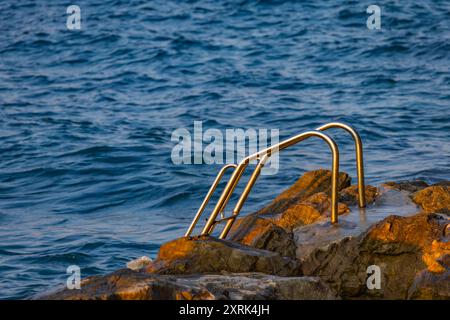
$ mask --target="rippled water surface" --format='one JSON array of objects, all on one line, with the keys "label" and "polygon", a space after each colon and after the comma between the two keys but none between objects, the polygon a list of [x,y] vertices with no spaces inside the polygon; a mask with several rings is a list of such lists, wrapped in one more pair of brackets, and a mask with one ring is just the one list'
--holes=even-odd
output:
[{"label": "rippled water surface", "polygon": [[[24,298],[65,282],[68,265],[80,265],[83,276],[104,273],[122,267],[128,260],[144,255],[154,257],[161,243],[183,234],[220,165],[174,165],[171,160],[172,131],[183,126],[192,131],[194,120],[203,121],[203,128],[276,128],[284,138],[330,121],[344,121],[356,126],[365,144],[367,183],[378,184],[384,181],[419,178],[431,182],[450,178],[450,3],[446,1],[377,1],[382,9],[382,31],[369,31],[366,26],[368,1],[312,1],[307,4],[299,1],[158,1],[73,1],[81,7],[82,31],[69,31],[66,27],[66,3],[59,1],[0,1],[0,298]],[[320,142],[311,141],[282,154],[279,175],[261,177],[244,208],[245,213],[260,207],[293,182],[303,171],[329,166],[329,152]],[[353,143],[346,135],[337,132],[335,136],[342,152],[341,169],[355,175]]]}]

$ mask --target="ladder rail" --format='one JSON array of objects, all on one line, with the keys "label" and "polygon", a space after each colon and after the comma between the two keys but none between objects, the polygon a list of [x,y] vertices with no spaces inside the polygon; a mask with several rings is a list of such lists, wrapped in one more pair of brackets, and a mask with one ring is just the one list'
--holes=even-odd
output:
[{"label": "ladder rail", "polygon": [[236,168],[233,173],[223,191],[218,201],[206,223],[200,235],[207,235],[211,234],[215,225],[215,221],[217,216],[219,212],[223,212],[225,208],[231,197],[231,196],[248,164],[248,163],[241,162]]},{"label": "ladder rail", "polygon": [[[265,156],[269,157],[273,154],[309,138],[314,136],[325,140],[331,149],[333,157],[332,164],[332,215],[331,220],[333,224],[338,222],[337,213],[337,180],[339,169],[339,152],[338,147],[334,140],[325,133],[318,131],[308,131],[297,135],[265,149],[255,153],[243,159],[235,170],[210,216],[202,232],[202,235],[209,235],[212,231],[214,225],[218,214],[227,204],[243,172],[250,161],[260,159]],[[248,182],[243,194],[241,195],[242,201],[238,201],[238,210],[233,212],[234,219],[229,219],[220,237],[221,239],[225,238],[241,209],[257,177],[257,174],[254,179],[252,179]],[[257,168],[262,169],[258,165]]]},{"label": "ladder rail", "polygon": [[[264,166],[266,162],[270,159],[271,155],[311,137],[318,137],[325,141],[328,145],[332,153],[331,200],[331,223],[334,224],[338,222],[338,201],[337,197],[338,189],[339,167],[339,150],[335,141],[327,134],[323,131],[333,128],[339,128],[349,132],[354,141],[356,152],[356,158],[358,185],[359,207],[366,207],[365,192],[363,150],[362,141],[357,131],[347,124],[339,122],[332,122],[321,126],[313,130],[302,133],[246,157],[238,164],[230,164],[223,166],[210,188],[185,235],[189,237],[226,171],[231,168],[234,168],[233,172],[221,194],[200,235],[210,235],[217,224],[226,221],[226,224],[219,238],[224,240],[240,212]],[[259,161],[239,198],[232,212],[232,215],[228,217],[223,217],[223,213],[234,191],[249,163],[254,160]],[[222,214],[222,219],[217,220],[218,214]]]},{"label": "ladder rail", "polygon": [[217,187],[225,173],[228,169],[237,167],[237,165],[233,164],[228,164],[224,166],[223,166],[216,177],[209,190],[202,203],[197,212],[188,229],[185,234],[185,237],[189,237],[194,229],[204,210],[209,202],[210,199]]},{"label": "ladder rail", "polygon": [[251,176],[246,186],[245,187],[243,192],[238,200],[230,218],[227,222],[219,238],[222,239],[226,238],[227,235],[240,211],[242,208],[244,203],[247,199],[249,194],[261,172],[262,169],[269,157],[266,153],[258,163]]},{"label": "ladder rail", "polygon": [[358,195],[359,193],[358,202],[360,208],[366,207],[365,191],[364,172],[363,147],[362,141],[360,136],[356,130],[349,125],[344,123],[338,122],[330,122],[315,129],[319,131],[324,131],[333,128],[338,128],[343,129],[349,133],[352,137],[354,141],[356,152],[357,179],[358,181]]}]

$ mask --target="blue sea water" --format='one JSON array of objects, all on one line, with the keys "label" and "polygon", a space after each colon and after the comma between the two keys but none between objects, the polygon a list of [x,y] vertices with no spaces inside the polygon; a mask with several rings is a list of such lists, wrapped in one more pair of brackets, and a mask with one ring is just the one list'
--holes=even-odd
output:
[{"label": "blue sea water", "polygon": [[[171,162],[172,131],[184,127],[192,131],[194,121],[203,121],[203,128],[276,128],[284,138],[331,121],[343,121],[351,124],[361,133],[365,148],[367,182],[376,185],[387,180],[422,179],[431,182],[450,178],[450,2],[442,0],[408,1],[301,1],[237,0],[171,1],[73,0],[81,8],[82,30],[66,29],[66,1],[2,0],[0,4],[0,299],[25,298],[65,283],[68,265],[80,265],[82,277],[109,272],[124,266],[127,261],[143,255],[154,257],[162,243],[183,234],[221,165],[176,165]],[[295,181],[306,170],[329,166],[329,152],[321,141],[310,141],[281,155],[280,172],[274,176],[260,177],[242,213],[257,209]],[[348,135],[333,131],[342,153],[341,169],[355,176],[354,148]],[[366,7],[372,4],[381,6],[381,30],[368,30]]]}]

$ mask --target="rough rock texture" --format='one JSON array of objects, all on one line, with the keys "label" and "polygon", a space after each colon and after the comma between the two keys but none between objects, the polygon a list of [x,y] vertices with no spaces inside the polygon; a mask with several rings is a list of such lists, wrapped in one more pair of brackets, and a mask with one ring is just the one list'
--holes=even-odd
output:
[{"label": "rough rock texture", "polygon": [[253,248],[239,244],[204,236],[190,239],[184,237],[165,243],[161,247],[156,261],[147,267],[147,272],[163,274],[184,274],[228,272],[258,272],[283,276],[292,275],[300,275],[300,270],[297,261],[280,255],[275,252]]},{"label": "rough rock texture", "polygon": [[152,259],[146,256],[143,256],[141,257],[128,262],[126,265],[129,269],[137,271],[143,269],[152,263]]},{"label": "rough rock texture", "polygon": [[394,182],[392,181],[384,183],[382,186],[389,189],[394,189],[400,191],[405,191],[411,193],[419,191],[429,186],[427,183],[421,180],[416,180],[414,181],[408,181]]},{"label": "rough rock texture", "polygon": [[[425,269],[431,272],[438,273],[446,272],[437,259],[442,256],[450,253],[450,243],[445,231],[450,221],[434,214],[419,214],[411,217],[390,216],[372,227],[365,233],[357,237],[348,237],[315,250],[303,260],[302,267],[304,275],[317,276],[328,283],[344,298],[368,298],[405,299],[409,296],[414,297],[418,294],[408,293],[418,272]],[[378,265],[381,269],[382,278],[380,290],[369,290],[366,285],[367,269],[369,265]],[[450,298],[450,292],[440,293]]]},{"label": "rough rock texture", "polygon": [[276,225],[272,220],[264,218],[257,214],[253,214],[242,218],[237,219],[229,233],[227,239],[231,241],[236,242],[256,248],[277,252],[282,256],[295,257],[296,246],[293,238],[293,234],[281,227]]},{"label": "rough rock texture", "polygon": [[[311,224],[321,219],[330,217],[331,213],[331,199],[323,192],[319,192],[309,197],[302,202],[290,205],[281,215],[273,219],[274,223],[281,227],[291,230],[299,226],[304,225]],[[338,202],[338,213],[339,215],[350,212],[350,209],[344,204]]]},{"label": "rough rock texture", "polygon": [[[357,185],[353,185],[351,186],[346,188],[339,192],[339,201],[347,205],[357,205],[359,200],[358,187]],[[372,204],[376,200],[379,195],[379,192],[377,188],[369,185],[365,185],[365,195],[366,203],[367,205]]]},{"label": "rough rock texture", "polygon": [[416,276],[413,284],[410,288],[408,294],[408,299],[420,299],[422,300],[427,299],[431,299],[435,300],[442,299],[450,300],[450,255],[446,254],[436,261],[445,269],[441,272],[433,272],[428,269],[420,271]]},{"label": "rough rock texture", "polygon": [[412,195],[412,198],[414,202],[422,207],[424,211],[429,212],[445,213],[450,214],[450,186],[431,186],[417,192]]},{"label": "rough rock texture", "polygon": [[[331,191],[331,171],[322,169],[320,170],[306,172],[297,182],[274,199],[272,203],[258,212],[260,214],[278,214],[284,212],[287,208],[293,204],[298,203],[319,192],[324,192],[329,195]],[[338,182],[338,191],[350,186],[351,179],[347,173],[340,172]]]},{"label": "rough rock texture", "polygon": [[[311,196],[297,204],[293,204],[286,209],[283,213],[275,215],[263,215],[256,213],[237,219],[230,231],[228,238],[231,241],[236,242],[253,247],[277,252],[283,256],[296,257],[296,246],[293,237],[292,230],[297,227],[302,225],[311,224],[319,220],[327,219],[330,215],[331,198],[322,191]],[[340,214],[348,213],[350,211],[346,204],[339,203],[338,212]]]},{"label": "rough rock texture", "polygon": [[44,295],[37,298],[50,300],[54,299],[79,300],[93,299],[112,300],[116,299],[125,300],[159,300],[163,299],[192,300],[204,300],[219,299],[223,300],[234,299],[266,299],[275,300],[288,299],[299,300],[318,299],[322,300],[339,299],[335,292],[319,279],[315,277],[283,277],[254,273],[210,275],[176,276],[148,274],[123,269],[106,276],[88,278],[83,282],[80,290],[71,290],[63,289],[56,292]]}]

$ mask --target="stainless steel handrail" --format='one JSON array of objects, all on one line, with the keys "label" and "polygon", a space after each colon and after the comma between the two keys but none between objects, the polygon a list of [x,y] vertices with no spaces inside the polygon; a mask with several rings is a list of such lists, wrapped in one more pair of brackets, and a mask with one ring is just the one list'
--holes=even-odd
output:
[{"label": "stainless steel handrail", "polygon": [[[260,159],[265,159],[271,156],[273,153],[278,152],[290,146],[314,136],[325,140],[329,146],[332,152],[332,169],[331,222],[336,224],[338,220],[337,185],[339,169],[339,152],[338,147],[334,140],[324,133],[319,131],[307,131],[284,141],[274,146],[268,148],[249,156],[241,161],[230,180],[206,224],[201,235],[211,234],[215,219],[220,211],[224,209],[242,174],[239,174],[240,168],[244,169],[250,161]],[[253,173],[233,211],[233,218],[228,221],[219,238],[222,239],[226,237],[241,209],[262,168],[261,160]]]},{"label": "stainless steel handrail", "polygon": [[366,207],[365,193],[364,172],[363,149],[362,141],[359,134],[350,126],[346,124],[338,122],[332,122],[319,127],[315,130],[323,131],[327,130],[331,128],[339,128],[343,129],[349,133],[350,133],[353,138],[355,144],[356,154],[357,173],[358,185],[358,191],[359,195],[358,199],[359,207]]},{"label": "stainless steel handrail", "polygon": [[211,197],[215,191],[218,185],[226,171],[231,168],[235,168],[238,166],[234,164],[228,164],[224,166],[223,166],[221,170],[220,170],[203,201],[195,216],[190,225],[186,233],[185,234],[186,238],[190,236],[194,228],[207,205]]},{"label": "stainless steel handrail", "polygon": [[[225,221],[227,222],[219,238],[224,239],[227,235],[240,212],[251,190],[260,174],[263,167],[271,155],[297,143],[312,137],[318,137],[324,140],[329,146],[332,153],[332,171],[331,210],[331,222],[334,224],[338,222],[338,205],[337,201],[339,166],[339,150],[337,145],[333,139],[322,131],[332,128],[340,128],[345,130],[351,134],[355,142],[358,180],[359,206],[362,207],[366,206],[365,199],[364,170],[363,159],[363,148],[361,139],[359,135],[351,126],[337,122],[333,122],[319,127],[315,130],[302,133],[263,150],[255,153],[243,159],[238,165],[230,164],[223,167],[214,181],[192,222],[185,236],[190,236],[194,228],[210,199],[226,170],[230,168],[235,168],[218,201],[210,215],[200,235],[210,235],[218,223]],[[249,163],[256,159],[258,163],[245,187],[234,208],[231,216],[217,220],[216,219],[219,213],[223,213],[240,179]]]}]

